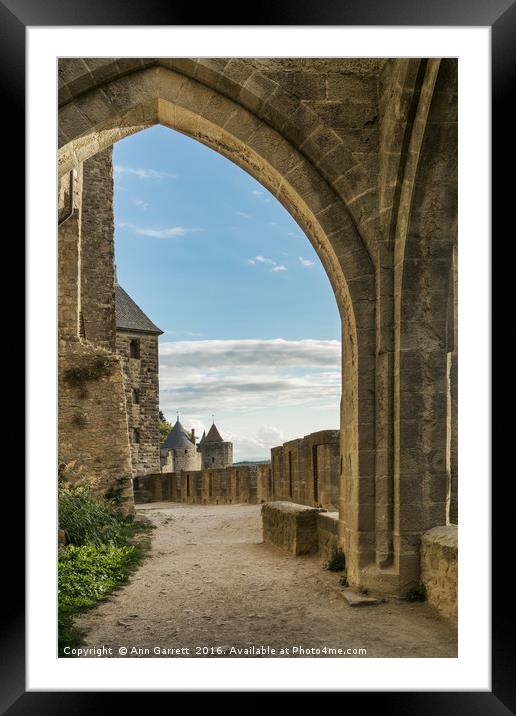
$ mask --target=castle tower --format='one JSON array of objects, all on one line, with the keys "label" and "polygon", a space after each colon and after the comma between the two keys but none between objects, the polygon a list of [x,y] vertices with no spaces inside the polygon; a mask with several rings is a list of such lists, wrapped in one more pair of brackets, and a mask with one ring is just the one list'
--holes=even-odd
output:
[{"label": "castle tower", "polygon": [[210,429],[200,442],[199,447],[202,457],[202,465],[203,469],[213,468],[215,469],[227,467],[233,465],[233,443],[224,441],[217,428],[214,422]]},{"label": "castle tower", "polygon": [[163,333],[146,315],[118,283],[115,279],[116,352],[122,357],[126,406],[133,477],[156,472],[160,470],[159,437],[159,377],[158,336]]},{"label": "castle tower", "polygon": [[162,472],[168,472],[193,471],[201,469],[201,457],[198,452],[195,443],[183,427],[178,418],[172,429],[163,443],[160,451]]}]

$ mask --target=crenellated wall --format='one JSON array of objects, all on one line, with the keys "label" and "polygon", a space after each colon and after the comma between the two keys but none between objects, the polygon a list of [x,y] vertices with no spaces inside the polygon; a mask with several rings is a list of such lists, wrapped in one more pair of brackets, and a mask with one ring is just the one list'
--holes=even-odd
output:
[{"label": "crenellated wall", "polygon": [[135,502],[144,502],[169,501],[190,504],[232,504],[264,502],[267,491],[269,466],[265,464],[253,465],[232,466],[226,468],[206,470],[192,470],[169,473],[160,473],[150,476],[143,476],[134,480]]},{"label": "crenellated wall", "polygon": [[304,437],[287,442],[271,450],[271,461],[273,492],[274,499],[293,502],[299,504],[321,507],[331,511],[338,511],[340,458],[340,436],[338,430],[326,430],[313,433]]}]

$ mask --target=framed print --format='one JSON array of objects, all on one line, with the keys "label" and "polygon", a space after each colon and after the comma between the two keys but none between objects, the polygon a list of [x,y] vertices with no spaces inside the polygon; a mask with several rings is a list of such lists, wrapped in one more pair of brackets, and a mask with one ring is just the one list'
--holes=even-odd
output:
[{"label": "framed print", "polygon": [[[227,24],[207,13],[203,26],[152,3],[143,12],[134,3],[58,7],[2,2],[3,84],[9,135],[19,132],[26,151],[28,346],[26,619],[14,607],[4,633],[3,713],[85,712],[97,707],[98,691],[338,691],[387,699],[393,713],[506,712],[515,705],[506,667],[512,651],[504,629],[491,622],[490,339],[490,90],[496,131],[513,66],[514,7],[508,2],[482,9],[457,6],[366,8],[270,8],[265,23]],[[497,558],[505,553],[502,520],[496,522]],[[504,186],[492,198],[500,208]]]}]

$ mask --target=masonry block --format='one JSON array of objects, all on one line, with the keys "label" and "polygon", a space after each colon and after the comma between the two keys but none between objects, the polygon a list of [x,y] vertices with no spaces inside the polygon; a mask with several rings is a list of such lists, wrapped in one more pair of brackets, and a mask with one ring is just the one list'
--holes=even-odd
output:
[{"label": "masonry block", "polygon": [[312,554],[318,552],[318,541],[317,516],[320,510],[288,502],[265,503],[262,507],[263,542],[276,546],[294,555]]},{"label": "masonry block", "polygon": [[435,607],[441,614],[449,619],[456,625],[458,620],[458,528],[455,524],[433,528],[422,535],[420,555],[421,581],[426,586],[428,603]]}]

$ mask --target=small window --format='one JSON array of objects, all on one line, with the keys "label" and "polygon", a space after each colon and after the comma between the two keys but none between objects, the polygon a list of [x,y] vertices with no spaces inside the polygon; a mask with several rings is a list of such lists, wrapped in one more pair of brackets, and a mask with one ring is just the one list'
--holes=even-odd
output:
[{"label": "small window", "polygon": [[215,461],[215,459],[213,456],[212,459],[212,465]]},{"label": "small window", "polygon": [[134,339],[130,341],[130,357],[132,358],[139,359],[140,357],[140,341],[136,339]]},{"label": "small window", "polygon": [[185,449],[184,453],[185,452],[186,455],[188,453],[188,449]]},{"label": "small window", "polygon": [[139,390],[137,389],[132,389],[132,403],[136,405],[138,405],[140,402],[140,397]]},{"label": "small window", "polygon": [[138,444],[140,443],[140,433],[138,429],[134,428],[133,431],[133,443]]}]

